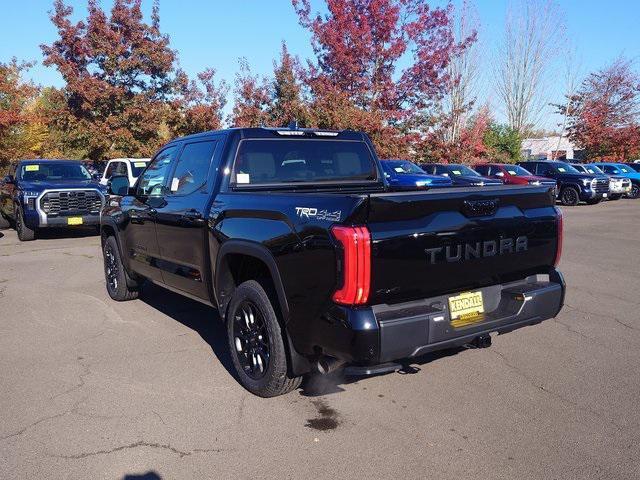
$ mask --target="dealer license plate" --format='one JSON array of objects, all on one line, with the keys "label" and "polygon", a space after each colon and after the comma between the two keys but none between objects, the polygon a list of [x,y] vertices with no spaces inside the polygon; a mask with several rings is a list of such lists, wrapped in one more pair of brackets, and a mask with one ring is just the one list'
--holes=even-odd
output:
[{"label": "dealer license plate", "polygon": [[483,296],[481,291],[475,292],[468,292],[449,298],[450,319],[452,326],[457,328],[482,321],[484,312]]},{"label": "dealer license plate", "polygon": [[68,217],[67,220],[67,224],[70,225],[82,225],[83,223],[83,218],[81,217]]}]

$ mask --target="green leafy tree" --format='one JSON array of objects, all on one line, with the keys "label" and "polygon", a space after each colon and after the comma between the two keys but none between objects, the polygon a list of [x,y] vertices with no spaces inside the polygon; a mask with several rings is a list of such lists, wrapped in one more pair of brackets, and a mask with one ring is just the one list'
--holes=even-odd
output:
[{"label": "green leafy tree", "polygon": [[521,159],[521,150],[522,138],[520,134],[516,129],[504,124],[491,123],[484,134],[483,140],[489,154],[489,157],[499,161],[514,163]]}]

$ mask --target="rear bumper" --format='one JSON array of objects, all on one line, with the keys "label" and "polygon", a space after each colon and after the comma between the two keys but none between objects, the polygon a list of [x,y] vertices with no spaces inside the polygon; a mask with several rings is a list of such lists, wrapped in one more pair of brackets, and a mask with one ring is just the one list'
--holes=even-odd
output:
[{"label": "rear bumper", "polygon": [[339,315],[343,318],[334,323],[338,329],[348,329],[341,335],[330,335],[335,339],[349,339],[323,348],[325,353],[346,362],[364,365],[373,365],[420,356],[430,352],[462,345],[469,343],[479,336],[495,332],[501,334],[555,317],[563,306],[566,285],[560,272],[553,270],[548,279],[542,280],[535,276],[516,282],[482,288],[485,310],[484,319],[478,323],[458,328],[451,326],[448,308],[448,295],[393,305],[378,305],[364,309],[340,309]]}]

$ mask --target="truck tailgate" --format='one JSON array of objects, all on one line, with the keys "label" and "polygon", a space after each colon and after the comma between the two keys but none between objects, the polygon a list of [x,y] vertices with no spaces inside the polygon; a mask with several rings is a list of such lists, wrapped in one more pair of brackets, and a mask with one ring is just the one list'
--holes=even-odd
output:
[{"label": "truck tailgate", "polygon": [[502,186],[473,189],[458,188],[417,192],[369,194],[367,224],[372,238],[371,289],[370,304],[394,303],[475,289],[524,278],[529,275],[547,273],[554,263],[557,247],[557,215],[553,188],[546,186]]}]

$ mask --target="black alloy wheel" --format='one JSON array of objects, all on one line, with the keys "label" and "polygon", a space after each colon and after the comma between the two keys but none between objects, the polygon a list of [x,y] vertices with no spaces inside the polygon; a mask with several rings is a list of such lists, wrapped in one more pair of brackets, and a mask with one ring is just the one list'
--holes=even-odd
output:
[{"label": "black alloy wheel", "polygon": [[136,299],[139,294],[139,287],[132,287],[127,284],[127,275],[121,260],[117,242],[114,236],[109,236],[104,241],[103,247],[104,267],[106,286],[108,292],[111,298],[117,301],[126,301]]},{"label": "black alloy wheel", "polygon": [[[261,397],[273,397],[287,393],[299,387],[303,377],[289,374],[289,362],[284,341],[287,334],[282,328],[274,307],[278,299],[274,294],[268,295],[267,291],[271,291],[267,280],[262,279],[263,283],[256,280],[248,280],[238,285],[232,295],[227,308],[226,325],[229,349],[236,377],[242,386],[252,393]],[[263,285],[267,285],[266,291]]]},{"label": "black alloy wheel", "polygon": [[640,185],[636,184],[633,184],[631,190],[629,194],[629,197],[633,199],[636,199],[640,197]]},{"label": "black alloy wheel", "polygon": [[269,337],[264,318],[260,311],[252,302],[245,299],[236,309],[233,315],[233,334],[235,350],[236,355],[244,373],[252,379],[257,380],[261,379],[265,374],[269,366],[271,348],[270,347]]},{"label": "black alloy wheel", "polygon": [[104,250],[105,274],[107,285],[109,290],[113,291],[117,291],[118,287],[118,282],[119,266],[114,253],[113,248],[108,242]]},{"label": "black alloy wheel", "polygon": [[574,187],[566,187],[562,190],[560,198],[563,205],[568,206],[576,206],[579,202],[579,195],[577,191]]}]

